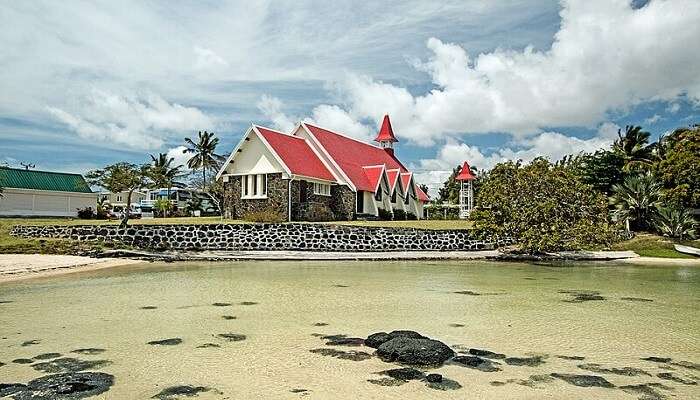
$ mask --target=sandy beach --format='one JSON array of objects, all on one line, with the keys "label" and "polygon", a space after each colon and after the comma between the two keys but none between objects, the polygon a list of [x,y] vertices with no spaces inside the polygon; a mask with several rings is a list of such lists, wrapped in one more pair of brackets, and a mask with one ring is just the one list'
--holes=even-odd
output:
[{"label": "sandy beach", "polygon": [[137,263],[142,261],[128,259],[114,258],[94,258],[81,256],[34,254],[0,254],[0,282],[12,281],[84,271],[93,270]]},{"label": "sandy beach", "polygon": [[[127,258],[96,258],[80,256],[35,254],[0,254],[0,282],[14,281],[122,266],[145,262],[146,261]],[[428,252],[417,252],[413,253],[401,252],[369,253],[297,252],[273,252],[251,251],[249,252],[202,252],[199,259],[193,256],[189,261],[212,261],[275,260],[301,261],[306,260],[374,260],[401,260],[408,261],[441,259],[446,260],[476,260],[494,256],[495,251],[457,252],[442,252],[437,256]],[[700,266],[700,259],[679,259],[648,257],[635,257],[608,261],[638,265],[689,266]]]}]

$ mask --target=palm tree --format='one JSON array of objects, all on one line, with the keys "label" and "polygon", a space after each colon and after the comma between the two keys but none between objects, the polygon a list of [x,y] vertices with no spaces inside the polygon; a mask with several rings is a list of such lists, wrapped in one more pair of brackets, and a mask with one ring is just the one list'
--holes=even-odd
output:
[{"label": "palm tree", "polygon": [[637,176],[627,176],[621,184],[613,185],[612,190],[613,192],[610,198],[610,204],[615,208],[612,214],[614,221],[625,221],[626,229],[630,231],[630,224],[633,223],[635,229],[641,229],[648,228],[657,206],[660,206],[660,193],[661,185],[650,174]]},{"label": "palm tree", "polygon": [[171,164],[175,161],[173,157],[168,157],[166,153],[160,153],[157,157],[151,154],[149,154],[152,160],[152,162],[148,169],[148,177],[151,181],[151,186],[154,188],[166,187],[168,202],[170,202],[171,188],[174,187],[183,187],[186,185],[176,180],[184,176],[182,165],[174,166]]},{"label": "palm tree", "polygon": [[215,153],[215,150],[220,140],[214,136],[214,133],[204,132],[198,131],[198,142],[195,143],[191,138],[185,138],[185,142],[188,147],[182,152],[186,154],[190,153],[194,155],[188,160],[187,166],[191,169],[201,169],[203,181],[202,186],[206,189],[206,173],[207,169],[216,169],[225,159],[224,157]]},{"label": "palm tree", "polygon": [[653,221],[656,228],[662,235],[682,240],[686,238],[691,239],[695,238],[696,234],[695,227],[697,222],[687,209],[668,207],[658,207],[657,214]]},{"label": "palm tree", "polygon": [[655,144],[649,144],[650,133],[642,130],[641,126],[626,125],[625,129],[625,133],[623,137],[621,129],[618,130],[618,139],[613,143],[612,147],[613,151],[619,154],[624,158],[625,162],[624,171],[629,171],[647,168],[654,162],[654,156]]}]

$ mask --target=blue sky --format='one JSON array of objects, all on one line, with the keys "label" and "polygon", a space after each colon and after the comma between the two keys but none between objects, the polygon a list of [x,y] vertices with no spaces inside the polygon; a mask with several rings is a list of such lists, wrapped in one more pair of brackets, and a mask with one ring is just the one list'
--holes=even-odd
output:
[{"label": "blue sky", "polygon": [[421,1],[384,1],[361,3],[296,0],[243,2],[3,2],[0,15],[0,163],[31,162],[44,169],[80,172],[118,161],[146,162],[148,153],[169,152],[181,159],[182,139],[204,129],[216,132],[221,139],[220,153],[228,153],[251,122],[286,130],[302,119],[363,139],[371,139],[384,112],[390,114],[398,139],[397,154],[417,171],[419,179],[435,189],[452,167],[465,159],[483,169],[505,159],[531,159],[539,154],[555,159],[568,152],[591,151],[611,143],[619,126],[639,123],[656,136],[676,127],[700,122],[700,54],[689,46],[700,41],[700,2],[689,0],[663,1],[590,0],[572,1],[447,1],[437,4]]}]

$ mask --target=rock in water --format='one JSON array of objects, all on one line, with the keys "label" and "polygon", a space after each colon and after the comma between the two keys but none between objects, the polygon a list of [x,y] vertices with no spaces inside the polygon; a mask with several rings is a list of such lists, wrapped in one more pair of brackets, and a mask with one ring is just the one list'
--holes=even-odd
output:
[{"label": "rock in water", "polygon": [[18,383],[14,383],[4,384],[0,383],[0,398],[5,397],[9,397],[9,396],[26,389],[26,385]]},{"label": "rock in water", "polygon": [[466,367],[476,369],[483,372],[496,372],[502,370],[497,367],[497,363],[487,359],[475,356],[460,355],[452,359],[452,362],[459,364]]},{"label": "rock in water", "polygon": [[516,366],[524,366],[535,367],[540,365],[544,363],[542,356],[534,356],[532,357],[508,357],[503,360],[507,363],[505,364]]},{"label": "rock in water", "polygon": [[151,341],[147,342],[147,344],[152,345],[167,346],[171,346],[178,345],[182,343],[182,339],[180,338],[171,338],[167,339]]},{"label": "rock in water", "polygon": [[80,372],[78,373],[64,373],[44,376],[30,381],[25,388],[13,394],[13,398],[17,400],[73,400],[91,397],[107,392],[114,382],[114,376],[105,373],[95,372]]},{"label": "rock in water", "polygon": [[442,382],[443,378],[441,374],[437,374],[433,373],[432,374],[428,374],[426,377],[426,381],[432,383],[438,383]]},{"label": "rock in water", "polygon": [[599,376],[591,375],[564,374],[560,373],[552,373],[551,376],[565,381],[566,382],[573,385],[583,387],[593,387],[614,388],[615,386],[604,378]]},{"label": "rock in water", "polygon": [[506,358],[506,354],[497,353],[487,350],[478,349],[474,348],[470,348],[469,351],[470,354],[477,356],[494,359],[502,359]]},{"label": "rock in water", "polygon": [[408,330],[397,330],[389,333],[383,332],[375,333],[371,335],[366,339],[364,344],[369,347],[377,348],[386,342],[392,339],[402,337],[420,339],[426,339],[428,338],[422,335],[417,332]]},{"label": "rock in water", "polygon": [[418,370],[411,368],[398,368],[379,372],[379,374],[386,375],[392,378],[401,380],[405,381],[414,380],[419,380],[425,377],[424,373]]},{"label": "rock in water", "polygon": [[444,343],[436,340],[424,338],[396,337],[380,345],[377,349],[377,354],[384,362],[398,362],[410,365],[427,366],[433,366],[440,365],[455,355],[454,351]]},{"label": "rock in water", "polygon": [[77,372],[87,370],[99,369],[104,366],[111,364],[111,361],[107,360],[84,360],[68,357],[64,357],[62,358],[58,358],[50,361],[33,364],[32,366],[35,370],[47,373],[56,373]]},{"label": "rock in water", "polygon": [[189,385],[183,385],[179,386],[175,386],[167,388],[158,393],[151,398],[162,400],[174,400],[181,397],[189,397],[198,396],[199,393],[203,392],[207,392],[212,389],[206,387],[200,386],[196,387]]}]

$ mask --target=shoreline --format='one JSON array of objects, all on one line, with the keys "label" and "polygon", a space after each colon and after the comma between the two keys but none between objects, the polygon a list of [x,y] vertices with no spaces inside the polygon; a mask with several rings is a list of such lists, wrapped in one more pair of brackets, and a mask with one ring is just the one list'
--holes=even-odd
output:
[{"label": "shoreline", "polygon": [[572,254],[568,253],[566,258],[533,259],[504,257],[502,253],[495,250],[483,251],[443,252],[319,252],[297,251],[254,251],[220,252],[213,251],[194,253],[156,253],[125,251],[106,252],[101,258],[83,256],[36,254],[0,254],[0,283],[20,281],[123,266],[154,261],[171,262],[195,262],[199,261],[216,262],[251,261],[440,261],[475,261],[479,260],[523,262],[532,261],[567,261],[572,262],[590,261],[645,266],[653,265],[674,266],[700,266],[700,259],[644,257],[616,252],[588,252],[578,258],[571,258]]},{"label": "shoreline", "polygon": [[144,261],[125,258],[95,258],[83,256],[36,254],[0,254],[0,283],[55,276],[79,272],[90,271],[127,265],[144,262]]}]

